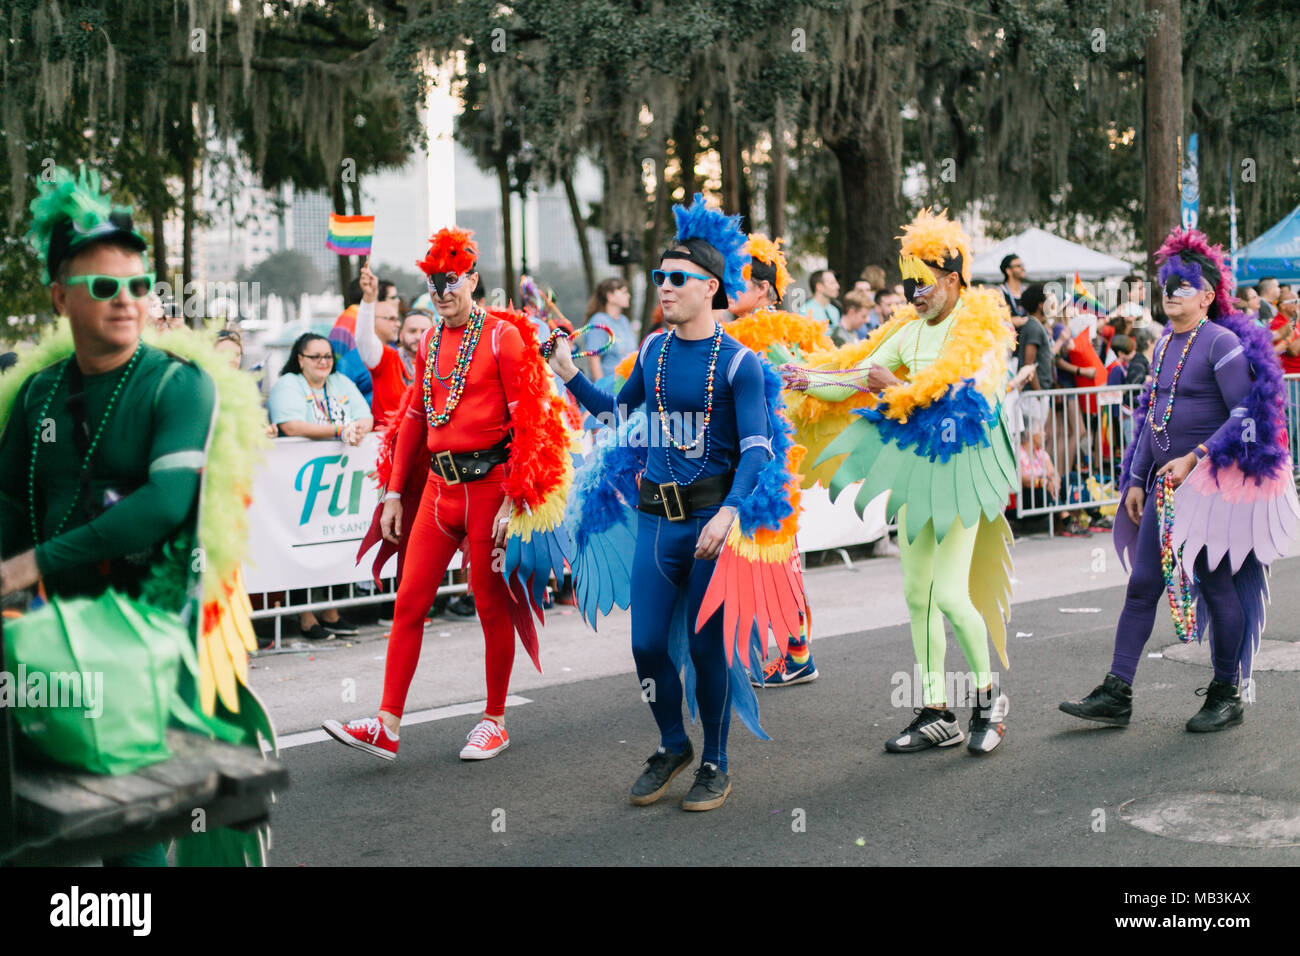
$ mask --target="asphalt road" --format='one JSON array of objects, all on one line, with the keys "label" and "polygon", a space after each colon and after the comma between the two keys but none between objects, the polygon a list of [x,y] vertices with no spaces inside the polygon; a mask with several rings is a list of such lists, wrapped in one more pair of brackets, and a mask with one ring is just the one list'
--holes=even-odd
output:
[{"label": "asphalt road", "polygon": [[[1300,671],[1258,673],[1259,695],[1243,726],[1214,735],[1188,735],[1182,725],[1202,702],[1193,692],[1210,680],[1206,666],[1145,658],[1137,677],[1134,723],[1122,730],[1086,725],[1057,711],[1058,701],[1087,693],[1106,673],[1122,591],[1115,587],[1015,605],[1010,669],[1001,679],[1011,701],[1007,739],[996,753],[980,759],[957,747],[908,755],[885,754],[882,742],[912,718],[906,685],[912,659],[907,627],[895,626],[813,640],[821,679],[809,685],[761,691],[762,720],[773,741],[761,742],[734,720],[729,751],[733,793],[722,809],[687,814],[679,806],[692,778],[684,772],[657,805],[631,807],[626,793],[658,739],[633,675],[614,676],[526,690],[527,703],[508,710],[512,747],[492,760],[467,764],[456,756],[475,718],[460,716],[405,727],[399,759],[390,764],[327,740],[284,750],[292,784],[273,809],[273,865],[773,865],[1300,865],[1300,846],[1256,848],[1190,842],[1143,832],[1120,820],[1119,806],[1132,799],[1167,794],[1254,794],[1300,811],[1300,749],[1296,745]],[[1300,597],[1292,585],[1300,562],[1282,562],[1275,568],[1269,639],[1295,642],[1300,634]],[[1167,613],[1162,613],[1149,654],[1173,642]],[[965,666],[951,638],[948,667]],[[1062,613],[1062,608],[1100,608],[1096,613]],[[698,753],[702,736],[697,725],[689,728]]]}]

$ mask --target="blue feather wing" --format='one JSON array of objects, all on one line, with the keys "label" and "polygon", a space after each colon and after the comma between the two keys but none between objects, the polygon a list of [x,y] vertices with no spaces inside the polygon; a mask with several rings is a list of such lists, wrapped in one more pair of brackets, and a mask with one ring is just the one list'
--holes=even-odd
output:
[{"label": "blue feather wing", "polygon": [[574,554],[573,539],[568,529],[562,525],[548,531],[533,533],[527,542],[514,534],[507,539],[505,564],[503,572],[508,584],[516,582],[529,593],[532,605],[539,614],[544,602],[547,583],[553,574],[557,582],[563,581],[566,560],[571,561]]},{"label": "blue feather wing", "polygon": [[[669,640],[669,654],[675,670],[681,677],[684,696],[691,721],[696,721],[698,714],[698,703],[696,694],[697,678],[691,655],[685,592],[679,592],[670,621]],[[728,674],[731,705],[742,722],[760,740],[772,740],[761,726],[757,696],[751,682],[750,672],[740,660],[740,654],[735,654]],[[762,644],[755,627],[750,639],[757,650],[750,660],[762,662]]]},{"label": "blue feather wing", "polygon": [[622,514],[616,521],[601,531],[575,534],[574,556],[571,562],[575,585],[575,597],[582,616],[595,630],[599,616],[609,614],[615,605],[626,610],[631,600],[631,574],[630,561],[636,545],[636,526],[632,508],[621,504]]}]

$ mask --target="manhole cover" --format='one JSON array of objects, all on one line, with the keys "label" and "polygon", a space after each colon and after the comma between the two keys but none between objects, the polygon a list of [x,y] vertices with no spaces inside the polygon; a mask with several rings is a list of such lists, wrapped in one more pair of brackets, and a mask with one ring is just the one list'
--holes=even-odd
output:
[{"label": "manhole cover", "polygon": [[1155,835],[1191,842],[1244,847],[1283,847],[1300,845],[1300,805],[1243,794],[1221,793],[1186,793],[1169,795],[1156,795],[1134,799],[1122,804],[1119,809],[1120,818],[1136,828]]},{"label": "manhole cover", "polygon": [[[1300,671],[1300,642],[1281,641],[1263,639],[1253,664],[1253,671]],[[1164,658],[1178,662],[1211,667],[1209,640],[1207,639],[1200,642],[1178,643],[1167,646],[1162,651]]]}]

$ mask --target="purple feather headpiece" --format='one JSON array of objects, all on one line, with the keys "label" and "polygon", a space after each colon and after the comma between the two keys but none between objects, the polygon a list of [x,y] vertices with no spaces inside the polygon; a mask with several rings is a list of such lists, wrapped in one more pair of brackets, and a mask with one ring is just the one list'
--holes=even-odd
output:
[{"label": "purple feather headpiece", "polygon": [[1199,231],[1174,228],[1156,254],[1159,281],[1162,287],[1171,275],[1184,279],[1195,288],[1203,289],[1205,280],[1211,282],[1215,295],[1211,318],[1217,321],[1232,313],[1232,291],[1236,283],[1226,263],[1226,256],[1221,246],[1210,244],[1207,236]]}]

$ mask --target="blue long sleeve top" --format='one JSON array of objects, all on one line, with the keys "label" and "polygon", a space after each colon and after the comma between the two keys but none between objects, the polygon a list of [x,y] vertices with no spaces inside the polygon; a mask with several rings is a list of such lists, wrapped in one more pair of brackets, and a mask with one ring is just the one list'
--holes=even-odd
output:
[{"label": "blue long sleeve top", "polygon": [[649,426],[646,480],[658,483],[676,482],[682,486],[736,469],[731,489],[722,505],[736,508],[754,489],[760,469],[773,456],[762,368],[757,357],[743,345],[724,333],[721,338],[714,379],[714,405],[705,439],[688,453],[672,446],[664,436],[665,423],[674,441],[689,446],[701,431],[707,402],[707,380],[712,337],[688,341],[673,335],[664,364],[662,395],[665,418],[661,418],[654,386],[659,360],[669,336],[659,331],[643,341],[631,374],[617,396],[598,388],[580,372],[567,385],[579,403],[610,425],[646,405]]}]

